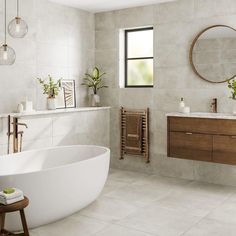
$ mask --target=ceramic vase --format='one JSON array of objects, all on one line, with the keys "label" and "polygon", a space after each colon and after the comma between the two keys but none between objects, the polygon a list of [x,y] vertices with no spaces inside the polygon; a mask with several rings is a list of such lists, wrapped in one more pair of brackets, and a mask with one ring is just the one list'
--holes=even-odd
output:
[{"label": "ceramic vase", "polygon": [[100,102],[100,96],[96,94],[91,94],[91,105],[92,107],[96,107],[99,106]]},{"label": "ceramic vase", "polygon": [[47,101],[47,109],[50,110],[56,110],[56,99],[54,98],[48,98]]}]

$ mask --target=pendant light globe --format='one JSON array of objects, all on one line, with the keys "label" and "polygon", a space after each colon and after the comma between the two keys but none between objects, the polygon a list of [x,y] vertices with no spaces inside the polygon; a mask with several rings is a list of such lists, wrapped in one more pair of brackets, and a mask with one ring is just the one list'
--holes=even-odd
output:
[{"label": "pendant light globe", "polygon": [[28,26],[26,22],[22,19],[20,17],[16,17],[9,23],[8,27],[8,31],[9,35],[13,37],[14,38],[21,38],[25,37],[26,33],[27,35],[28,30]]},{"label": "pendant light globe", "polygon": [[17,15],[8,25],[8,31],[9,35],[10,35],[14,38],[24,38],[28,31],[28,26],[26,22],[19,16],[19,0],[17,0]]},{"label": "pendant light globe", "polygon": [[5,22],[4,26],[5,36],[3,45],[0,48],[0,65],[10,65],[14,64],[14,63],[16,59],[16,54],[13,48],[9,47],[7,44],[7,29],[6,20],[7,6],[7,2],[6,0],[4,1],[5,5],[5,12],[4,10],[5,16]]},{"label": "pendant light globe", "polygon": [[6,44],[5,44],[0,47],[0,65],[12,65],[14,64],[16,59],[16,55],[14,49],[10,47]]}]

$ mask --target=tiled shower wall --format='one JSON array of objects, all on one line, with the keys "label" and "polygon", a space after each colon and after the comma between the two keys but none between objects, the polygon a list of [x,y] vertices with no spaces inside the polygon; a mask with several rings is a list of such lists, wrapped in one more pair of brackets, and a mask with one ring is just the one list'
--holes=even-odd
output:
[{"label": "tiled shower wall", "polygon": [[[235,0],[180,0],[176,1],[143,7],[114,11],[96,14],[95,20],[96,24],[96,40],[95,63],[99,66],[107,73],[108,89],[102,91],[102,101],[104,105],[111,105],[113,108],[111,114],[110,144],[112,151],[112,166],[124,169],[134,170],[142,172],[154,173],[168,176],[199,180],[232,185],[236,185],[236,167],[218,164],[167,158],[166,152],[167,140],[167,130],[166,113],[170,112],[177,111],[180,98],[184,97],[187,105],[190,106],[192,111],[197,111],[210,112],[210,107],[211,99],[217,97],[219,101],[219,112],[231,112],[232,103],[228,97],[229,95],[225,84],[214,84],[208,83],[202,80],[195,75],[190,67],[189,58],[189,54],[190,44],[198,32],[209,26],[217,24],[225,24],[236,28],[236,5]],[[154,38],[155,55],[155,71],[154,88],[141,88],[137,89],[133,88],[119,88],[119,29],[145,26],[149,26],[154,25],[155,39]],[[150,118],[151,164],[145,164],[145,161],[138,157],[127,157],[125,160],[119,161],[120,140],[119,111],[120,106],[132,108],[141,108],[150,107]]]},{"label": "tiled shower wall", "polygon": [[[48,0],[25,0],[20,2],[20,11],[22,18],[29,24],[29,31],[25,38],[21,39],[13,39],[8,35],[8,44],[16,50],[16,61],[14,65],[10,66],[0,66],[0,78],[1,82],[0,89],[0,113],[12,112],[17,106],[26,96],[31,100],[33,100],[35,109],[45,109],[46,105],[46,98],[38,84],[36,77],[46,77],[49,73],[56,79],[64,78],[65,79],[75,79],[77,86],[77,99],[78,105],[86,105],[87,90],[79,85],[84,73],[94,65],[94,14],[68,7],[52,3]],[[7,14],[8,22],[16,16],[16,0],[7,0],[8,9]],[[2,42],[4,37],[3,33],[4,29],[3,14],[4,1],[0,1],[0,41]]]}]

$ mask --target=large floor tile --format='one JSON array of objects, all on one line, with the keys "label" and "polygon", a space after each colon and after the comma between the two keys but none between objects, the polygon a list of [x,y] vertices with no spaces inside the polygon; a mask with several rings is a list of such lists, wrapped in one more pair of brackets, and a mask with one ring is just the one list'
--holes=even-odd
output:
[{"label": "large floor tile", "polygon": [[184,213],[190,214],[195,216],[199,216],[203,217],[209,214],[213,210],[221,205],[232,193],[231,188],[226,188],[226,190],[224,186],[217,186],[199,183],[195,182],[186,188],[181,190],[182,191],[177,191],[173,192],[166,197],[156,202],[157,206],[163,207],[174,210]]},{"label": "large floor tile", "polygon": [[192,228],[186,232],[183,236],[235,236],[236,234],[236,226],[232,224],[226,224],[218,221],[207,219],[205,219],[201,221]]},{"label": "large floor tile", "polygon": [[111,169],[109,177],[109,179],[118,181],[122,181],[128,183],[132,183],[138,180],[144,179],[149,177],[150,175],[145,174],[137,172],[128,171],[120,170],[115,170]]},{"label": "large floor tile", "polygon": [[101,197],[96,201],[86,208],[81,211],[80,214],[85,216],[92,217],[97,219],[106,221],[110,222],[120,220],[133,213],[138,209],[131,203],[119,200],[106,197]]},{"label": "large floor tile", "polygon": [[[225,202],[209,214],[207,217],[208,218],[220,221],[225,223],[229,223],[234,224],[236,225],[236,202],[228,201]],[[235,234],[236,236],[236,231]]]},{"label": "large floor tile", "polygon": [[60,221],[32,230],[31,231],[31,235],[34,236],[66,236],[64,235],[71,236],[79,235],[84,236],[89,236],[94,234],[95,233],[100,231],[108,225],[107,223],[103,222],[97,220],[82,216],[78,216],[74,217],[72,216]]},{"label": "large floor tile", "polygon": [[[105,229],[93,235],[94,236],[153,236],[153,234],[150,234],[135,230],[129,229],[129,228],[116,225],[110,225]],[[157,234],[154,236],[158,236]]]},{"label": "large floor tile", "polygon": [[121,225],[132,228],[136,230],[140,230],[148,233],[155,234],[162,236],[177,236],[182,234],[188,229],[198,222],[202,218],[171,210],[159,207],[153,204],[151,206],[144,208],[133,214],[118,222],[119,225]]},{"label": "large floor tile", "polygon": [[142,184],[137,185],[135,184],[131,184],[126,186],[125,186],[111,192],[105,195],[106,196],[116,199],[120,199],[120,200],[132,202],[134,204],[139,207],[143,207],[149,204],[170,194],[171,190],[170,188],[162,188],[157,186]]},{"label": "large floor tile", "polygon": [[108,179],[106,183],[102,192],[102,194],[107,194],[116,190],[125,186],[128,186],[128,183],[121,181],[113,180],[109,178]]}]

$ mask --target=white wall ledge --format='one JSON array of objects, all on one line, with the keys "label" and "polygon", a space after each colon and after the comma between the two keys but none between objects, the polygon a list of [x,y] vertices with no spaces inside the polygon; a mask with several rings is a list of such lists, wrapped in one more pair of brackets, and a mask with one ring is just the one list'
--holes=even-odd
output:
[{"label": "white wall ledge", "polygon": [[60,114],[67,113],[65,114],[72,113],[80,112],[91,111],[96,111],[109,109],[112,107],[81,107],[79,108],[70,108],[64,109],[48,110],[44,110],[28,112],[18,113],[10,113],[0,114],[0,118],[5,118],[9,115],[13,117],[17,117],[22,118],[20,117],[38,116],[47,115]]}]

